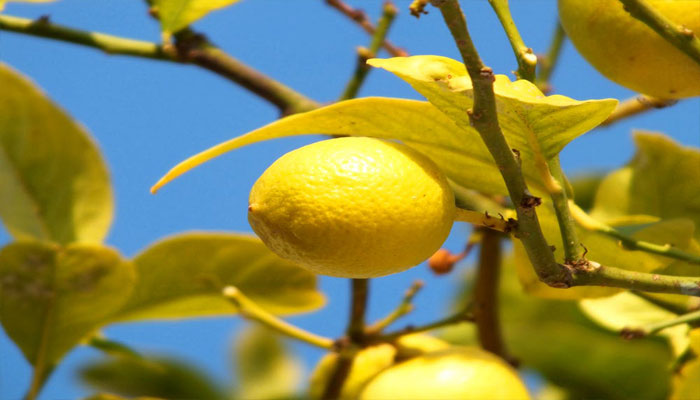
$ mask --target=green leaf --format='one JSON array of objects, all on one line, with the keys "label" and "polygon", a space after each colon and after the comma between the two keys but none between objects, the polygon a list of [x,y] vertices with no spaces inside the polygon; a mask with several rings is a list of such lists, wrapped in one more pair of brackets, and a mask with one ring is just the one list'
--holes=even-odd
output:
[{"label": "green leaf", "polygon": [[[512,82],[504,75],[497,75],[494,84],[494,90],[500,126],[511,148],[519,149],[524,169],[527,163],[538,165],[541,169],[544,163],[553,158],[572,140],[603,122],[614,109],[617,103],[615,99],[577,101],[561,95],[546,96],[531,82],[524,80]],[[471,128],[467,111],[473,107],[473,90],[471,81],[463,63],[449,58],[437,56],[414,56],[386,59],[370,59],[367,64],[390,71],[405,81],[465,130]]]},{"label": "green leaf", "polygon": [[156,8],[160,22],[161,20],[161,28],[164,33],[169,34],[174,33],[184,28],[212,11],[226,7],[240,1],[238,0],[154,0],[153,4]]},{"label": "green leaf", "polygon": [[125,303],[134,284],[135,276],[132,264],[124,261],[116,251],[99,245],[75,244],[64,247],[38,242],[17,242],[0,249],[0,319],[7,334],[19,347],[28,361],[34,365],[40,360],[47,365],[55,363],[85,336],[105,323],[109,317]]},{"label": "green leaf", "polygon": [[[625,328],[642,328],[647,325],[676,318],[678,315],[657,306],[629,292],[623,292],[611,297],[600,299],[583,299],[578,304],[587,316],[600,325],[615,332],[619,332]],[[681,324],[663,330],[658,333],[668,339],[677,357],[687,350],[689,343],[688,333],[689,329],[688,324]]]},{"label": "green leaf", "polygon": [[226,152],[257,142],[296,135],[317,134],[363,136],[387,139],[398,139],[431,157],[451,179],[463,187],[475,189],[485,193],[508,194],[502,178],[490,154],[475,130],[462,130],[451,120],[429,103],[402,99],[380,98],[362,98],[337,103],[305,113],[292,115],[213,147],[193,156],[174,167],[152,188],[153,193],[167,183],[191,169]]},{"label": "green leaf", "polygon": [[18,239],[30,239],[51,240],[63,244],[78,242],[100,243],[104,238],[111,222],[113,207],[112,193],[107,169],[95,144],[83,127],[72,120],[27,79],[5,65],[0,63],[0,151],[0,216],[11,235]]},{"label": "green leaf", "polygon": [[241,332],[236,341],[235,352],[237,362],[236,367],[239,382],[237,394],[239,398],[264,400],[275,399],[287,399],[294,396],[303,377],[303,367],[299,360],[290,355],[279,335],[259,325],[254,325]]},{"label": "green leaf", "polygon": [[584,210],[592,209],[598,188],[604,178],[604,174],[590,173],[581,174],[575,175],[571,178],[571,183],[573,190],[575,203]]},{"label": "green leaf", "polygon": [[[155,397],[166,399],[192,399],[213,400],[224,399],[222,392],[204,373],[194,367],[179,361],[167,358],[141,357],[118,357],[97,361],[82,367],[79,372],[82,381],[97,389],[114,393],[118,395],[130,397],[142,396],[151,398]],[[109,396],[104,400],[112,400],[114,397]]]},{"label": "green leaf", "polygon": [[[700,149],[682,146],[666,136],[656,133],[645,133],[639,132],[634,135],[638,151],[628,166],[614,172],[606,178],[599,189],[592,215],[600,219],[639,214],[652,215],[663,219],[684,218],[692,220],[697,228],[700,223]],[[700,240],[700,230],[695,232],[695,237]]]},{"label": "green leaf", "polygon": [[304,312],[320,308],[325,302],[325,298],[316,288],[316,275],[280,258],[266,248],[259,239],[246,235],[215,233],[187,233],[168,238],[153,245],[133,259],[139,279],[129,300],[116,318],[117,320],[170,319],[210,316],[236,313],[235,307],[221,295],[224,286],[233,285],[268,311],[281,314]]}]

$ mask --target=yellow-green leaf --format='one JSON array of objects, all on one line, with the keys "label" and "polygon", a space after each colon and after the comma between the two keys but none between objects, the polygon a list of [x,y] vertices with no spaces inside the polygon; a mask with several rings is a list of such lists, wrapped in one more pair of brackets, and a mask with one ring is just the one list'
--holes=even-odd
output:
[{"label": "yellow-green leaf", "polygon": [[16,239],[32,239],[49,240],[64,244],[75,242],[100,243],[106,235],[112,218],[113,204],[112,192],[107,169],[95,144],[86,131],[50,100],[26,78],[5,65],[0,64],[0,153],[0,216],[8,230]]},{"label": "yellow-green leaf", "polygon": [[316,289],[316,275],[276,256],[259,239],[246,235],[218,233],[187,233],[168,238],[153,245],[133,259],[139,279],[128,302],[117,316],[117,320],[169,319],[210,316],[236,313],[235,307],[221,295],[223,288],[229,285],[235,286],[260,305],[269,311],[282,314],[310,311],[321,307],[325,301],[324,296]]},{"label": "yellow-green leaf", "polygon": [[[524,80],[512,82],[504,75],[497,75],[494,84],[499,122],[502,130],[511,148],[519,149],[523,163],[532,162],[540,163],[552,159],[572,140],[603,122],[616,106],[617,101],[613,99],[578,101],[559,95],[546,96],[531,82]],[[462,128],[469,129],[470,123],[467,111],[473,107],[473,90],[471,81],[463,63],[449,58],[437,56],[413,56],[387,59],[370,59],[367,64],[388,70],[407,82],[430,102],[452,119]]]},{"label": "yellow-green leaf", "polygon": [[[618,332],[625,328],[642,328],[647,325],[665,321],[676,318],[678,315],[659,307],[648,301],[629,292],[623,292],[604,299],[584,299],[579,302],[581,308],[587,316],[600,325],[608,329]],[[672,346],[675,355],[678,356],[687,350],[690,342],[688,338],[689,327],[686,323],[661,330],[659,334],[667,338]]]},{"label": "yellow-green leaf", "polygon": [[167,34],[174,33],[184,28],[212,11],[226,7],[240,1],[238,0],[154,0],[153,4],[156,8],[158,17],[161,23],[161,30]]},{"label": "yellow-green leaf", "polygon": [[6,4],[6,3],[13,2],[37,3],[43,3],[57,1],[55,0],[0,0],[0,10],[1,12]]},{"label": "yellow-green leaf", "polygon": [[258,399],[262,400],[285,399],[293,398],[302,380],[303,374],[303,367],[300,361],[289,353],[279,335],[260,325],[253,325],[241,332],[236,341],[235,352],[237,362],[235,368],[238,373],[238,384],[237,397],[244,399]]},{"label": "yellow-green leaf", "polygon": [[[400,140],[424,153],[434,160],[452,180],[464,187],[488,193],[507,194],[506,188],[490,154],[476,131],[471,128],[462,129],[440,111],[427,102],[386,98],[363,98],[341,102],[308,112],[289,116],[258,129],[220,144],[193,156],[174,167],[153,187],[154,191],[189,170],[213,158],[246,145],[266,140],[296,135],[315,134],[362,136]],[[525,174],[537,180],[537,174],[531,167]]]},{"label": "yellow-green leaf", "polygon": [[73,244],[65,247],[39,242],[16,242],[0,249],[0,320],[9,337],[18,345],[29,362],[35,364],[41,357],[47,365],[54,364],[86,335],[106,322],[110,316],[126,302],[134,283],[135,275],[132,264],[124,261],[116,251],[99,245]]},{"label": "yellow-green leaf", "polygon": [[695,359],[685,364],[674,378],[672,395],[671,395],[670,400],[695,400],[700,399],[700,359]]}]

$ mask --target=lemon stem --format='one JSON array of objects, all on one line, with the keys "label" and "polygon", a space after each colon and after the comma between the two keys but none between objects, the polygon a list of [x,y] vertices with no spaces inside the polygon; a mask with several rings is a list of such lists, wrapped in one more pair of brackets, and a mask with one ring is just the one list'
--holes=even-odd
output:
[{"label": "lemon stem", "polygon": [[505,217],[499,216],[498,217],[492,216],[487,213],[483,213],[475,211],[458,208],[456,208],[455,221],[466,222],[479,227],[483,227],[505,233],[512,231],[517,226],[517,222],[512,219],[505,219]]},{"label": "lemon stem", "polygon": [[260,323],[268,327],[285,335],[324,349],[331,349],[335,342],[331,339],[316,335],[286,322],[266,311],[246,296],[234,286],[227,286],[223,291],[223,295],[235,306],[243,317]]}]

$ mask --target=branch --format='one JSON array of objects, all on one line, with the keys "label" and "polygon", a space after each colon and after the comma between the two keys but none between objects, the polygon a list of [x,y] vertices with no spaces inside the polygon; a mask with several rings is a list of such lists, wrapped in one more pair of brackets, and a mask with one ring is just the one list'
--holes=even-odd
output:
[{"label": "branch", "polygon": [[[326,0],[326,3],[340,12],[355,22],[370,35],[374,35],[376,30],[374,26],[369,20],[364,12],[358,9],[354,9],[340,0]],[[382,47],[394,57],[404,57],[408,55],[406,51],[397,47],[387,40],[383,40]]]},{"label": "branch", "polygon": [[600,126],[609,126],[623,119],[654,109],[661,109],[675,104],[679,101],[675,99],[660,99],[645,95],[641,95],[621,102],[610,115]]},{"label": "branch", "polygon": [[386,2],[383,7],[383,12],[372,38],[369,49],[363,47],[357,48],[358,55],[357,64],[353,76],[346,86],[340,100],[346,100],[356,97],[358,92],[368,73],[371,68],[366,64],[367,60],[376,56],[387,34],[390,27],[398,12],[395,6],[391,2]]},{"label": "branch", "polygon": [[676,24],[657,11],[644,0],[618,0],[624,5],[624,9],[633,17],[647,25],[674,46],[686,54],[700,65],[700,41],[694,32],[687,27]]},{"label": "branch", "polygon": [[414,310],[414,307],[412,303],[413,299],[418,292],[424,285],[423,281],[417,280],[413,282],[410,288],[406,290],[401,302],[397,308],[396,308],[388,315],[367,328],[367,334],[369,335],[381,332],[387,327],[400,318]]},{"label": "branch", "polygon": [[555,30],[552,36],[551,42],[546,56],[538,58],[538,62],[539,70],[535,82],[542,92],[546,94],[550,93],[552,89],[549,82],[552,74],[558,61],[566,36],[565,32],[560,23],[557,22]]},{"label": "branch", "polygon": [[525,45],[513,20],[510,12],[508,0],[488,0],[494,10],[506,34],[515,54],[518,65],[518,69],[515,75],[520,79],[524,79],[532,82],[535,78],[535,73],[537,62],[537,58],[533,53],[532,49]]},{"label": "branch", "polygon": [[515,156],[505,139],[498,122],[493,87],[494,76],[492,70],[483,64],[468,32],[466,22],[457,0],[433,0],[433,4],[439,7],[445,21],[454,38],[472,82],[474,90],[474,104],[473,109],[468,110],[471,122],[479,133],[494,159],[503,177],[512,201],[516,208],[518,223],[518,236],[524,245],[540,279],[545,282],[558,282],[565,278],[567,274],[555,261],[553,254],[542,233],[535,210],[541,200],[530,194]]},{"label": "branch", "polygon": [[565,256],[565,263],[570,264],[576,262],[582,257],[582,253],[574,222],[569,205],[569,201],[567,191],[563,188],[568,182],[560,165],[558,156],[556,156],[548,162],[548,168],[554,176],[550,175],[548,177],[555,180],[557,184],[555,188],[550,190],[550,195],[560,230]]},{"label": "branch", "polygon": [[518,223],[515,219],[510,218],[506,219],[502,216],[498,217],[490,216],[488,212],[484,213],[458,208],[456,210],[455,221],[466,222],[474,225],[478,227],[483,227],[501,232],[508,233],[517,229]]},{"label": "branch", "polygon": [[452,315],[434,322],[423,325],[415,326],[410,325],[402,329],[381,335],[378,335],[371,338],[373,342],[391,342],[404,335],[415,333],[428,331],[465,322],[474,322],[474,316],[471,311],[472,304],[468,304],[463,309]]},{"label": "branch", "polygon": [[663,321],[647,325],[643,327],[635,328],[625,328],[621,331],[621,335],[626,339],[633,339],[647,336],[655,334],[664,329],[675,326],[687,323],[695,322],[700,320],[700,310],[699,310],[665,321]]},{"label": "branch", "polygon": [[223,295],[236,307],[242,316],[248,319],[256,321],[270,328],[288,336],[324,349],[331,349],[334,345],[334,340],[319,336],[292,325],[271,314],[263,309],[254,302],[248,298],[239,290],[233,286],[227,286],[223,291]]},{"label": "branch", "polygon": [[181,63],[190,63],[198,65],[242,86],[275,105],[285,114],[306,111],[319,107],[317,103],[286,86],[240,62],[210,44],[201,35],[197,37],[196,46],[192,46],[192,42],[178,48],[178,52],[168,51],[162,46],[152,42],[129,39],[96,32],[84,31],[55,24],[43,19],[34,20],[4,15],[0,15],[0,30],[3,30],[77,44],[98,49],[108,54],[123,55]]},{"label": "branch", "polygon": [[617,230],[593,218],[586,213],[575,204],[570,201],[572,214],[578,224],[590,231],[598,232],[619,240],[621,245],[628,250],[638,250],[667,257],[684,261],[690,263],[700,265],[700,256],[683,251],[668,244],[662,245],[635,239],[625,235]]},{"label": "branch", "polygon": [[586,286],[590,285],[614,287],[642,291],[673,294],[680,294],[690,296],[700,296],[700,277],[674,276],[639,272],[603,266],[591,260],[579,266],[569,267],[571,272],[570,278],[561,282],[559,287],[564,288],[578,286]]}]

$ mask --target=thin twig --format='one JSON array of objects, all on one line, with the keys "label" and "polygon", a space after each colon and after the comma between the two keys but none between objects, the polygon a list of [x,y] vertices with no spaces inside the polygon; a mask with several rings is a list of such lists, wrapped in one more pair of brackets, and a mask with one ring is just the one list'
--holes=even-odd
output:
[{"label": "thin twig", "polygon": [[684,261],[690,263],[700,265],[700,256],[683,251],[668,244],[661,245],[641,240],[634,239],[603,223],[593,218],[571,201],[570,206],[573,216],[578,224],[585,229],[603,234],[619,240],[621,245],[628,250],[635,250],[642,251],[667,257]]},{"label": "thin twig", "polygon": [[676,318],[650,324],[643,327],[634,327],[624,328],[621,332],[622,336],[627,339],[633,339],[647,336],[655,334],[666,328],[688,323],[700,321],[700,310],[682,315]]},{"label": "thin twig", "polygon": [[357,51],[358,55],[356,67],[352,77],[346,86],[339,100],[346,100],[356,97],[359,90],[370,70],[370,66],[366,63],[368,59],[376,57],[393,21],[397,15],[398,11],[392,3],[386,2],[383,6],[383,12],[372,38],[369,48],[360,47]]},{"label": "thin twig", "polygon": [[600,126],[608,126],[626,118],[628,118],[650,110],[664,108],[675,104],[679,101],[675,99],[660,99],[645,95],[640,95],[621,102],[610,115]]},{"label": "thin twig", "polygon": [[316,335],[284,321],[263,309],[254,302],[248,298],[239,290],[235,287],[231,286],[227,286],[223,291],[223,295],[236,307],[242,316],[248,319],[256,321],[270,328],[288,336],[324,349],[331,349],[334,345],[334,340]]},{"label": "thin twig", "polygon": [[550,196],[560,230],[565,258],[564,261],[567,264],[576,263],[582,256],[582,251],[569,205],[569,195],[564,187],[568,182],[559,162],[558,154],[548,162],[548,168],[551,172],[551,178],[555,180],[557,184],[555,189],[550,189]]},{"label": "thin twig", "polygon": [[629,12],[631,16],[637,19],[647,25],[674,46],[686,54],[700,65],[700,40],[695,32],[684,26],[676,24],[655,9],[645,0],[618,0],[624,5],[624,9]]},{"label": "thin twig", "polygon": [[0,30],[4,30],[24,34],[77,44],[101,50],[108,54],[131,56],[188,64],[196,64],[242,86],[278,107],[284,115],[318,108],[319,104],[286,86],[240,62],[219,49],[213,46],[200,35],[197,36],[196,46],[189,43],[179,47],[178,52],[166,51],[163,46],[151,42],[124,38],[97,32],[79,30],[52,23],[41,19],[36,21],[7,15],[0,15]]},{"label": "thin twig", "polygon": [[466,222],[474,225],[478,227],[483,227],[497,231],[507,233],[514,231],[517,227],[517,220],[510,218],[498,217],[487,214],[489,213],[484,213],[458,208],[456,208],[455,221]]},{"label": "thin twig", "polygon": [[414,326],[410,325],[399,330],[380,335],[375,336],[371,338],[373,341],[380,342],[391,342],[404,335],[413,333],[424,332],[465,322],[474,322],[474,317],[471,311],[472,305],[469,304],[461,310],[447,317],[424,325]]},{"label": "thin twig", "polygon": [[513,20],[510,12],[508,0],[488,0],[494,10],[508,38],[514,52],[518,66],[516,76],[520,79],[524,79],[532,82],[535,78],[535,73],[537,62],[537,58],[531,49],[525,45]]},{"label": "thin twig", "polygon": [[545,95],[552,91],[550,80],[559,58],[566,36],[564,29],[558,21],[545,57],[538,57],[538,73],[535,82],[539,88]]},{"label": "thin twig", "polygon": [[572,272],[569,280],[561,282],[561,288],[580,286],[604,286],[659,293],[678,294],[700,297],[700,277],[678,276],[639,272],[601,265],[593,261],[589,261],[583,265],[575,267],[570,267]]},{"label": "thin twig", "polygon": [[[326,0],[326,3],[340,12],[355,22],[366,32],[371,35],[374,35],[376,29],[370,21],[364,11],[357,9],[355,9],[346,4],[341,0]],[[393,45],[390,41],[385,39],[382,44],[382,47],[394,57],[404,57],[408,55],[406,51]]]},{"label": "thin twig", "polygon": [[373,324],[367,328],[367,333],[368,335],[380,333],[387,327],[400,318],[414,310],[413,299],[424,285],[423,281],[419,280],[415,280],[409,289],[407,289],[398,307],[396,307],[393,311],[383,318]]}]

